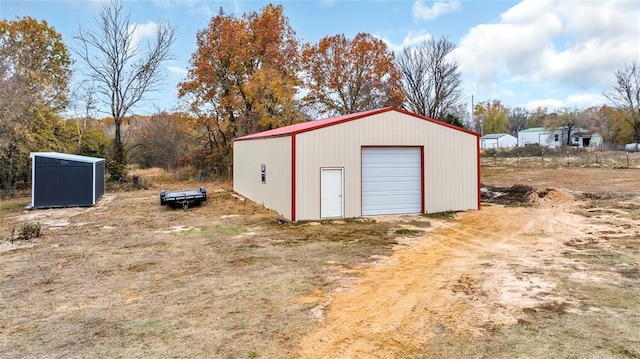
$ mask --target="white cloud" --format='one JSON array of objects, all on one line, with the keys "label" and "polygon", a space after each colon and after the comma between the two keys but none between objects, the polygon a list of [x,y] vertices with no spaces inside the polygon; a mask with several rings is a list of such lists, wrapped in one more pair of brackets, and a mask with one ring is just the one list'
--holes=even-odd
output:
[{"label": "white cloud", "polygon": [[158,24],[154,22],[149,22],[145,24],[136,23],[129,26],[128,31],[132,37],[132,41],[131,46],[138,46],[143,40],[147,39],[151,39],[155,38],[158,28]]},{"label": "white cloud", "polygon": [[413,18],[416,20],[432,20],[445,13],[457,10],[459,8],[460,4],[458,0],[448,1],[437,1],[431,6],[425,5],[425,0],[417,0],[413,3],[412,10]]},{"label": "white cloud", "polygon": [[614,72],[625,64],[640,59],[640,47],[637,42],[640,37],[640,9],[636,2],[620,0],[612,1],[597,0],[589,1],[524,0],[502,14],[499,21],[489,24],[481,24],[471,28],[463,38],[454,54],[464,74],[471,75],[478,88],[489,88],[490,84],[498,79],[509,78],[532,82],[540,86],[569,85],[580,90],[601,91],[610,87]]},{"label": "white cloud", "polygon": [[574,108],[583,109],[595,106],[599,106],[607,102],[607,100],[604,95],[595,93],[582,93],[578,94],[570,95],[564,99],[550,98],[539,100],[531,100],[523,106],[529,110],[534,110],[540,107],[546,108],[551,111],[557,111],[566,108]]},{"label": "white cloud", "polygon": [[168,66],[167,69],[168,70],[170,74],[175,75],[182,78],[187,76],[188,72],[188,70],[182,67],[176,66]]},{"label": "white cloud", "polygon": [[551,98],[549,99],[535,100],[527,102],[524,107],[528,110],[532,111],[538,108],[545,108],[551,111],[559,110],[566,107],[564,101],[556,99]]},{"label": "white cloud", "polygon": [[405,48],[414,46],[422,42],[430,39],[433,36],[425,30],[421,29],[416,31],[408,31],[400,44],[395,44],[389,40],[383,37],[377,35],[373,35],[384,42],[385,42],[388,47],[397,54]]},{"label": "white cloud", "polygon": [[579,94],[568,96],[565,102],[567,107],[574,108],[588,108],[594,106],[599,106],[603,104],[609,102],[603,94],[589,93],[583,93]]}]

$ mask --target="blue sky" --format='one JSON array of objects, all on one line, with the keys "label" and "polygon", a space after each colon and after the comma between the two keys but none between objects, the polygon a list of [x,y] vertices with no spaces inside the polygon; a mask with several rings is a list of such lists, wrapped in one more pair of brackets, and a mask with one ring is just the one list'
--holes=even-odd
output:
[{"label": "blue sky", "polygon": [[[430,37],[448,36],[458,47],[454,55],[463,74],[463,91],[470,108],[472,93],[476,102],[498,99],[508,106],[533,109],[539,106],[555,109],[565,107],[586,107],[607,103],[603,92],[613,90],[614,72],[633,61],[640,61],[640,0],[534,0],[512,1],[459,0],[448,1],[404,0],[286,0],[272,3],[282,4],[286,15],[301,42],[316,42],[326,36],[341,34],[351,38],[359,32],[367,32],[383,40],[397,53],[405,46],[410,46]],[[259,11],[268,1],[128,0],[125,5],[132,13],[132,20],[138,23],[139,36],[152,36],[154,25],[165,19],[178,28],[178,39],[172,48],[175,59],[165,65],[166,85],[162,92],[153,94],[136,111],[141,114],[153,112],[157,109],[171,111],[177,109],[180,103],[177,97],[176,84],[184,79],[191,55],[196,49],[195,41],[197,31],[205,28],[221,6],[225,12],[241,16],[244,12]],[[1,0],[0,17],[7,19],[24,16],[45,20],[59,32],[69,47],[77,46],[70,36],[80,27],[91,28],[101,8],[102,0]]]}]

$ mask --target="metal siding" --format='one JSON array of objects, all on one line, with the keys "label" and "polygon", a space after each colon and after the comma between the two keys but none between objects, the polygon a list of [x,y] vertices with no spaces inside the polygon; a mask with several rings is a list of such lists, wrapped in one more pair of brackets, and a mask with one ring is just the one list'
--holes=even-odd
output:
[{"label": "metal siding", "polygon": [[100,199],[105,192],[105,161],[95,162],[94,167],[95,171],[94,182],[95,182],[94,187],[95,196],[94,197],[94,204]]},{"label": "metal siding", "polygon": [[[234,152],[233,183],[234,191],[254,201],[278,212],[287,218],[292,220],[291,205],[291,137],[278,137],[234,142]],[[266,183],[261,182],[261,164],[266,164]]]},{"label": "metal siding", "polygon": [[33,207],[39,207],[93,206],[93,163],[81,162],[36,156],[33,162],[35,168],[33,172]]},{"label": "metal siding", "polygon": [[296,144],[296,203],[298,220],[312,220],[320,218],[320,187],[318,169],[322,167],[344,167],[344,217],[361,217],[361,146],[424,146],[424,179],[425,183],[424,198],[426,212],[437,212],[449,210],[477,209],[478,203],[478,141],[475,135],[453,129],[399,112],[390,111],[336,125],[298,134]]}]

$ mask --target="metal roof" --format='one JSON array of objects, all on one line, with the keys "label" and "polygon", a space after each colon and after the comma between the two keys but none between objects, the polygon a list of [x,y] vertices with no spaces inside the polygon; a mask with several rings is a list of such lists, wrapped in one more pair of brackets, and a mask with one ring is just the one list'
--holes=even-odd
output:
[{"label": "metal roof", "polygon": [[499,133],[497,134],[488,134],[481,137],[481,139],[498,139],[504,136],[506,136],[509,134],[505,133]]},{"label": "metal roof", "polygon": [[443,122],[429,118],[397,108],[391,107],[387,107],[378,109],[319,120],[304,122],[274,129],[266,131],[248,135],[234,139],[236,141],[264,138],[287,136],[301,133],[350,121],[390,111],[395,111],[457,130],[478,136],[478,133]]},{"label": "metal roof", "polygon": [[520,131],[521,132],[550,132],[544,129],[546,128],[542,127],[532,127],[534,128],[530,128]]},{"label": "metal roof", "polygon": [[100,162],[105,160],[103,158],[99,158],[79,155],[71,154],[67,154],[55,152],[33,152],[29,154],[31,158],[38,157],[42,157],[58,159],[65,160],[80,162],[91,163],[95,163]]}]

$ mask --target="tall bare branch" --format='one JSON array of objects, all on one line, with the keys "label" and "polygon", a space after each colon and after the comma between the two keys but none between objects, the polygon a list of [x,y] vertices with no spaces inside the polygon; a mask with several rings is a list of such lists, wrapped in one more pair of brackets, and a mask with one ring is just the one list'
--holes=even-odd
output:
[{"label": "tall bare branch", "polygon": [[437,39],[432,38],[423,42],[415,48],[405,48],[397,60],[397,64],[403,74],[402,84],[405,95],[405,102],[404,106],[407,110],[436,119],[444,119],[446,115],[452,112],[461,100],[461,76],[456,62],[451,60],[449,56],[456,46],[445,37]]},{"label": "tall bare branch", "polygon": [[[113,160],[122,171],[126,160],[122,140],[121,125],[124,118],[147,94],[158,90],[166,77],[161,68],[162,63],[171,58],[170,48],[176,39],[176,29],[165,22],[156,25],[155,40],[144,41],[136,36],[136,23],[131,23],[130,12],[125,12],[122,1],[114,0],[104,5],[100,14],[95,20],[96,30],[86,30],[81,28],[73,35],[79,46],[74,50],[86,66],[86,74],[92,78],[95,83],[99,100],[109,107],[115,126],[115,131]],[[123,173],[110,173],[115,179],[122,179]]]},{"label": "tall bare branch", "polygon": [[634,128],[634,139],[636,143],[640,143],[640,66],[634,61],[631,65],[627,65],[624,69],[619,70],[615,72],[616,81],[615,92],[605,93],[606,97],[613,103],[618,110],[625,110],[630,113],[626,120]]}]

